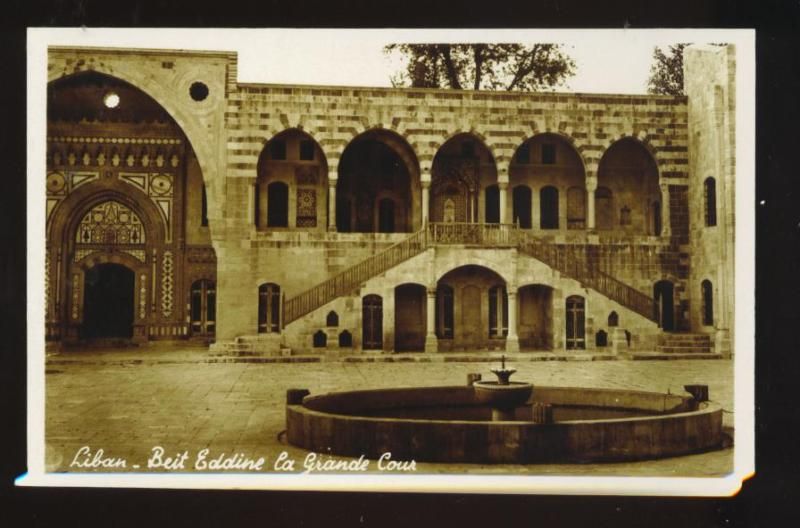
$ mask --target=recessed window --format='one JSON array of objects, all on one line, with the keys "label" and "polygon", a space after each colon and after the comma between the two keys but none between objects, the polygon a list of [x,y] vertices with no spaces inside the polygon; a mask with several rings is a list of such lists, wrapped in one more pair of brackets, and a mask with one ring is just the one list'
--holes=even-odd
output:
[{"label": "recessed window", "polygon": [[554,144],[542,144],[542,164],[556,164],[556,150]]},{"label": "recessed window", "polygon": [[117,108],[120,102],[120,96],[115,92],[108,92],[103,99],[103,103],[107,108],[112,109]]},{"label": "recessed window", "polygon": [[207,85],[202,82],[198,81],[191,84],[189,91],[192,99],[199,102],[204,100],[208,97],[209,93],[209,89]]},{"label": "recessed window", "polygon": [[314,142],[309,140],[301,140],[300,143],[300,159],[306,161],[310,161],[314,160]]},{"label": "recessed window", "polygon": [[716,226],[717,222],[716,205],[716,187],[715,180],[713,177],[709,177],[704,181],[705,215],[705,220],[706,226],[713,227],[711,226]]},{"label": "recessed window", "polygon": [[271,160],[286,160],[286,145],[285,141],[281,140],[272,140],[269,145],[270,155]]}]

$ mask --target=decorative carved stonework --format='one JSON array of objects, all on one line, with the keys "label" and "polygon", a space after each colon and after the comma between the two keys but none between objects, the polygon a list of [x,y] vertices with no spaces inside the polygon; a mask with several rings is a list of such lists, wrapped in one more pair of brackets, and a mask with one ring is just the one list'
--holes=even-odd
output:
[{"label": "decorative carved stonework", "polygon": [[77,244],[100,244],[109,245],[128,244],[139,245],[145,243],[145,229],[138,215],[126,206],[115,201],[106,201],[92,208],[89,212],[85,214],[78,227],[75,240]]},{"label": "decorative carved stonework", "polygon": [[173,290],[174,286],[173,271],[173,253],[169,250],[165,250],[163,255],[162,266],[162,295],[161,297],[162,311],[165,316],[171,316],[173,309]]},{"label": "decorative carved stonework", "polygon": [[297,190],[297,202],[296,227],[316,227],[317,223],[317,212],[316,189],[301,188]]}]

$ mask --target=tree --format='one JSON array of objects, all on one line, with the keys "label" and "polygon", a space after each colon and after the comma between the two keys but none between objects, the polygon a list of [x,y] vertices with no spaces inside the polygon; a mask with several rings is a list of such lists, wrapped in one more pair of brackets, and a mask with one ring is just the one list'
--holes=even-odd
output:
[{"label": "tree", "polygon": [[686,43],[679,43],[677,44],[668,46],[668,52],[666,53],[659,47],[655,47],[653,53],[654,64],[651,66],[650,75],[648,82],[648,93],[654,94],[673,95],[684,95],[683,56],[684,48],[690,44]]},{"label": "tree", "polygon": [[557,87],[574,74],[575,63],[564,51],[562,46],[557,44],[391,44],[384,47],[384,53],[399,52],[409,60],[404,70],[392,77],[392,84],[397,87],[436,88],[535,91]]}]

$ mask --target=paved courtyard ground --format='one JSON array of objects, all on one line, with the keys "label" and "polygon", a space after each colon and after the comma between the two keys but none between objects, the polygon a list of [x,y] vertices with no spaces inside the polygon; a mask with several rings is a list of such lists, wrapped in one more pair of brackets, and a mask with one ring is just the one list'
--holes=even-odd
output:
[{"label": "paved courtyard ground", "polygon": [[[87,446],[93,454],[102,448],[105,457],[123,458],[128,465],[120,471],[148,471],[145,466],[154,446],[163,446],[166,456],[190,452],[185,471],[193,471],[192,463],[200,450],[208,447],[211,456],[239,454],[251,458],[265,457],[265,471],[272,471],[275,459],[283,450],[300,465],[308,453],[286,444],[283,438],[285,393],[288,388],[308,388],[313,394],[336,390],[465,384],[468,372],[487,372],[496,362],[375,363],[361,362],[273,363],[203,363],[209,353],[198,349],[152,350],[148,349],[113,352],[66,352],[48,358],[46,381],[46,463],[48,471],[93,471],[71,465],[80,447]],[[638,389],[681,394],[686,383],[708,383],[711,399],[720,402],[727,411],[733,411],[733,362],[729,360],[615,361],[543,361],[514,363],[516,379],[543,385]],[[533,465],[417,464],[417,473],[500,473],[536,475],[693,476],[718,476],[732,472],[733,448],[672,459],[617,464]],[[724,426],[733,427],[733,413],[724,412]]]}]

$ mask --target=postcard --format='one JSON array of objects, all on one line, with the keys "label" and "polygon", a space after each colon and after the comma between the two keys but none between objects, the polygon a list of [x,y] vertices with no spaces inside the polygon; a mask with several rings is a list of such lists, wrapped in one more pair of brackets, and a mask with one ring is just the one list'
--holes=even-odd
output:
[{"label": "postcard", "polygon": [[29,367],[28,468],[17,484],[36,486],[244,488],[256,489],[731,496],[754,471],[754,210],[754,30],[721,30],[55,29],[31,28],[28,34],[28,229]]}]

